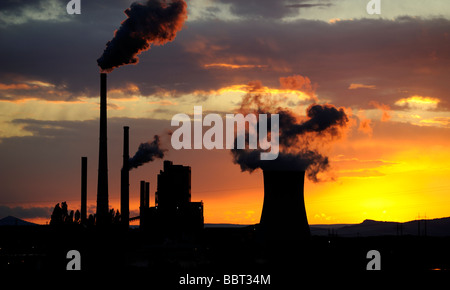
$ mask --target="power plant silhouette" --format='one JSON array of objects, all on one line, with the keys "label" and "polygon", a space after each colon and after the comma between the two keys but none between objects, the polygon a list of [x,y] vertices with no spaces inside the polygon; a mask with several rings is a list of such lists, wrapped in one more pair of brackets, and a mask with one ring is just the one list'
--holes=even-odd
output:
[{"label": "power plant silhouette", "polygon": [[[124,228],[128,228],[131,220],[140,220],[140,229],[147,230],[166,236],[175,237],[194,235],[204,228],[203,202],[191,202],[191,170],[190,166],[174,165],[172,161],[164,160],[163,167],[157,177],[157,190],[155,194],[155,206],[150,208],[150,200],[149,183],[145,181],[140,181],[140,199],[139,216],[131,218],[129,204],[130,194],[129,190],[130,182],[129,127],[123,126],[123,162],[121,172],[120,201],[120,222]],[[264,186],[264,200],[260,222],[257,228],[263,242],[301,241],[310,236],[310,232],[304,202],[304,186],[305,172],[300,170],[263,170]],[[112,219],[109,217],[108,188],[107,139],[107,73],[100,73],[100,117],[99,152],[96,225],[103,228]],[[82,157],[82,166],[81,220],[86,221],[87,196],[86,189],[86,177],[87,157]]]},{"label": "power plant silhouette", "polygon": [[[121,171],[120,204],[120,222],[124,228],[128,228],[131,220],[140,220],[140,230],[151,230],[155,233],[173,237],[188,236],[200,232],[204,225],[203,210],[203,202],[191,202],[191,170],[190,166],[174,165],[171,161],[165,160],[163,169],[157,177],[157,191],[155,195],[155,206],[150,208],[150,201],[149,182],[140,181],[140,198],[139,217],[130,217],[129,201],[130,197],[129,187],[130,179],[129,130],[129,126],[123,126],[123,163]],[[100,119],[99,142],[99,153],[96,215],[95,220],[96,226],[101,228],[108,226],[111,222],[108,197],[108,167],[107,144],[107,73],[100,73]],[[82,157],[81,184],[81,224],[87,223],[87,157]]]},{"label": "power plant silhouette", "polygon": [[260,226],[264,240],[269,242],[284,241],[301,241],[310,235],[310,231],[307,218],[304,201],[304,180],[305,172],[292,170],[263,170],[264,186],[264,199],[262,212],[260,222]]}]

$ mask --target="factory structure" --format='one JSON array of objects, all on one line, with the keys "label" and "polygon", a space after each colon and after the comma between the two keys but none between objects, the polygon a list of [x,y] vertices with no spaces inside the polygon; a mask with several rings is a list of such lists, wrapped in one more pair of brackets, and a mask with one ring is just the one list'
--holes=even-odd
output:
[{"label": "factory structure", "polygon": [[[190,237],[197,235],[204,227],[203,208],[203,202],[191,202],[191,167],[182,165],[174,165],[172,161],[164,160],[164,167],[157,176],[157,189],[154,202],[155,206],[150,207],[150,183],[145,181],[140,181],[140,198],[139,217],[130,217],[129,201],[130,197],[129,186],[130,161],[129,152],[129,127],[124,125],[123,156],[123,165],[121,171],[120,208],[120,222],[124,228],[128,228],[131,220],[139,220],[140,230],[151,232],[161,236],[177,238]],[[108,199],[107,129],[107,74],[101,72],[100,77],[100,117],[99,152],[97,198],[97,208],[95,221],[96,227],[106,227],[111,221]],[[82,157],[81,176],[81,224],[85,223],[87,219],[87,157]]]},{"label": "factory structure", "polygon": [[176,238],[189,238],[197,236],[203,228],[204,223],[203,212],[203,202],[191,202],[191,170],[190,166],[174,165],[172,161],[164,160],[164,169],[159,172],[157,179],[157,190],[155,194],[155,207],[149,207],[149,183],[141,181],[140,226],[143,230],[150,230],[160,236]]},{"label": "factory structure", "polygon": [[[183,237],[195,235],[204,228],[203,207],[203,202],[191,202],[191,170],[190,166],[176,165],[166,159],[163,164],[163,168],[157,176],[157,188],[153,207],[150,206],[150,184],[145,181],[140,181],[140,201],[139,216],[130,218],[129,201],[130,196],[129,187],[130,162],[129,149],[129,127],[125,126],[123,134],[123,165],[121,171],[120,210],[121,214],[120,221],[124,228],[128,228],[131,220],[140,220],[140,229],[167,237]],[[282,170],[263,170],[264,184],[264,199],[261,217],[258,228],[264,241],[299,241],[307,239],[310,235],[304,200],[304,185],[305,171],[299,170]],[[105,226],[110,218],[108,202],[107,127],[107,97],[106,74],[101,72],[100,95],[100,130],[98,176],[96,226],[101,227]],[[83,156],[82,161],[81,221],[86,220],[86,166],[87,160]]]}]

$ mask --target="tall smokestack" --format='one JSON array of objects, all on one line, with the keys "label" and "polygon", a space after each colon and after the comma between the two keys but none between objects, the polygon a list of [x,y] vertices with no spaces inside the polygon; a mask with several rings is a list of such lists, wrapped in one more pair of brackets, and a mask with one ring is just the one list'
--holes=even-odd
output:
[{"label": "tall smokestack", "polygon": [[140,227],[141,229],[144,228],[145,224],[145,197],[146,183],[143,179],[141,182],[140,180]]},{"label": "tall smokestack", "polygon": [[81,224],[85,224],[87,219],[87,157],[81,157],[82,164],[81,169]]},{"label": "tall smokestack", "polygon": [[150,189],[150,184],[151,183],[147,182],[145,184],[145,205],[144,203],[145,208],[149,208],[150,204],[150,192],[149,187]]},{"label": "tall smokestack", "polygon": [[264,200],[260,223],[265,243],[266,242],[297,241],[302,241],[311,235],[307,219],[304,201],[304,183],[305,171],[295,170],[263,170],[264,184]]},{"label": "tall smokestack", "polygon": [[101,80],[100,87],[100,128],[99,151],[98,177],[97,200],[97,225],[103,226],[108,223],[109,208],[108,201],[108,171],[107,148],[107,73],[100,73]]},{"label": "tall smokestack", "polygon": [[121,214],[122,224],[127,227],[129,226],[129,127],[124,125],[123,129],[124,129],[123,152],[123,166],[121,172]]}]

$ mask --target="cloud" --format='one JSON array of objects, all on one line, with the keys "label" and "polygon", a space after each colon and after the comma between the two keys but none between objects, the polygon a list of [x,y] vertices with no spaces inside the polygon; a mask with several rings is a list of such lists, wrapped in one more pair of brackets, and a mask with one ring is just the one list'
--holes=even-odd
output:
[{"label": "cloud", "polygon": [[65,22],[71,20],[66,11],[66,6],[64,1],[54,0],[23,1],[17,1],[5,0],[0,6],[0,26],[21,25],[30,22],[42,21],[51,22]]},{"label": "cloud", "polygon": [[40,218],[50,218],[53,208],[51,207],[26,207],[18,206],[12,207],[1,205],[0,206],[0,217],[13,216],[19,218],[25,219]]},{"label": "cloud", "polygon": [[417,95],[416,95],[409,97],[400,99],[395,102],[395,105],[412,109],[416,109],[429,110],[436,109],[440,101],[439,99],[430,97],[425,97]]},{"label": "cloud", "polygon": [[391,113],[390,115],[391,110],[389,106],[378,102],[376,101],[371,101],[369,104],[380,110],[381,110],[382,113],[381,120],[382,121],[384,122],[390,120],[391,118]]},{"label": "cloud", "polygon": [[420,120],[420,124],[426,125],[437,126],[446,128],[450,128],[450,117],[435,117],[433,118]]},{"label": "cloud", "polygon": [[372,124],[371,126],[372,122],[371,119],[361,119],[360,117],[360,122],[359,124],[358,131],[368,134],[370,136],[372,136],[373,131]]},{"label": "cloud", "polygon": [[[446,93],[450,90],[449,73],[445,63],[450,57],[446,36],[450,21],[445,19],[403,18],[395,19],[364,19],[344,20],[331,24],[322,21],[300,20],[281,22],[271,18],[266,21],[256,21],[244,18],[239,21],[204,20],[190,22],[177,36],[177,40],[162,47],[154,47],[151,53],[140,55],[141,65],[122,68],[109,76],[107,85],[110,90],[124,88],[132,81],[144,96],[157,95],[161,98],[166,98],[160,92],[164,90],[177,97],[198,91],[212,91],[257,79],[272,87],[276,86],[280,77],[297,75],[308,76],[312,83],[317,84],[315,93],[329,101],[346,107],[355,106],[368,109],[370,99],[393,107],[395,101],[412,95],[431,96],[440,100],[439,107],[450,111],[450,96]],[[98,70],[95,63],[99,51],[111,37],[111,33],[123,19],[123,5],[114,0],[108,8],[90,1],[85,4],[90,13],[81,14],[78,23],[64,22],[54,26],[47,23],[27,24],[0,30],[0,55],[14,56],[4,59],[0,68],[0,76],[4,85],[21,83],[25,80],[36,80],[54,85],[66,94],[47,94],[37,91],[36,98],[75,99],[80,96],[98,97]],[[0,98],[11,100],[33,97],[34,90],[28,90],[22,94],[12,92],[0,94]],[[350,89],[351,84],[377,87],[375,89]],[[17,52],[27,50],[31,39],[33,43],[33,53],[23,53],[18,57]],[[247,1],[238,1],[248,6]],[[91,25],[100,21],[99,25]]]},{"label": "cloud", "polygon": [[348,88],[349,90],[362,89],[360,88],[370,89],[374,89],[377,87],[374,85],[367,85],[359,83],[351,83],[349,87]]},{"label": "cloud", "polygon": [[212,63],[210,64],[205,64],[204,67],[207,68],[218,68],[237,69],[241,69],[258,68],[262,68],[267,67],[267,65],[263,65],[247,64],[237,64],[219,63]]},{"label": "cloud", "polygon": [[356,158],[344,158],[344,156],[338,156],[337,158],[333,158],[332,161],[337,166],[342,169],[347,170],[351,169],[354,170],[371,169],[375,169],[384,166],[390,166],[398,164],[397,162],[390,161],[377,159],[373,160],[369,160]]},{"label": "cloud", "polygon": [[321,7],[328,7],[334,5],[330,3],[314,4],[310,4],[306,3],[304,4],[290,4],[286,5],[286,7],[293,8],[304,8]]},{"label": "cloud", "polygon": [[280,84],[282,89],[295,90],[301,91],[307,94],[312,97],[315,95],[315,91],[317,87],[317,84],[312,84],[311,80],[307,77],[306,77],[299,75],[294,75],[292,76],[285,77],[281,77],[279,78]]},{"label": "cloud", "polygon": [[362,170],[358,170],[344,171],[339,171],[338,174],[340,178],[365,178],[378,177],[385,176],[385,174],[377,170],[373,170],[366,169]]}]

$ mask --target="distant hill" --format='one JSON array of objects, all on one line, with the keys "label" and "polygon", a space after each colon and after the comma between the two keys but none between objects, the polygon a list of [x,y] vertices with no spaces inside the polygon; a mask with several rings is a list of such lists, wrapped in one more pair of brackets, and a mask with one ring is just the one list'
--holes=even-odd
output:
[{"label": "distant hill", "polygon": [[342,237],[355,237],[359,236],[363,237],[370,236],[397,235],[446,236],[450,236],[450,217],[443,218],[424,220],[416,220],[402,223],[396,222],[386,222],[371,220],[364,220],[361,224],[345,225],[320,225],[316,226],[314,225],[310,226],[311,234],[320,236],[333,234]]},{"label": "distant hill", "polygon": [[12,216],[7,216],[7,217],[0,219],[0,226],[36,226],[37,224],[26,221]]}]

